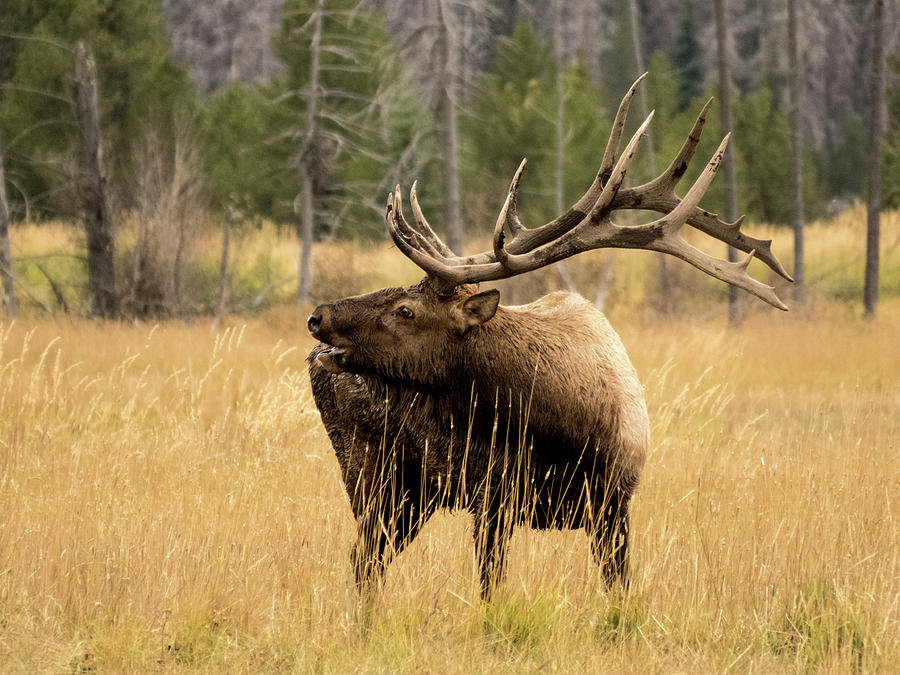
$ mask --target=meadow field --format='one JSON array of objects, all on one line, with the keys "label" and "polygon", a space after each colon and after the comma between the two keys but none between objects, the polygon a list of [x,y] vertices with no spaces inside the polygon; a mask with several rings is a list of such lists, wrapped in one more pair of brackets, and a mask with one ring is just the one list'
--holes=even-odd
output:
[{"label": "meadow field", "polygon": [[[0,326],[0,672],[485,672],[898,672],[900,659],[900,300],[886,293],[875,321],[862,321],[858,305],[839,302],[820,287],[804,308],[786,314],[752,303],[739,325],[726,322],[719,287],[707,284],[684,312],[662,316],[643,308],[639,280],[652,272],[652,255],[619,252],[611,316],[644,383],[652,422],[652,448],[633,507],[633,583],[629,595],[606,592],[583,533],[516,531],[505,579],[492,603],[481,605],[471,543],[471,522],[465,514],[439,514],[389,569],[383,587],[369,605],[358,604],[348,555],[356,532],[335,459],[310,394],[304,358],[313,344],[304,327],[309,308],[278,303],[250,317],[153,323],[103,322],[38,312]],[[395,251],[332,244],[316,254],[346,264],[326,266],[335,295],[416,278]],[[811,263],[809,273],[831,283],[857,254],[837,244],[849,235],[834,224],[827,237],[811,238],[810,256],[835,262],[828,270]],[[886,278],[897,275],[897,228],[886,229]]]}]

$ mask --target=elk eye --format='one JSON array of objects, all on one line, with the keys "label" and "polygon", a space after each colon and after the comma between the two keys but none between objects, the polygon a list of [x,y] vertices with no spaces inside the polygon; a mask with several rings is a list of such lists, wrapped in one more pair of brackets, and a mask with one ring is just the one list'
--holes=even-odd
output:
[{"label": "elk eye", "polygon": [[401,305],[396,311],[397,315],[404,319],[410,319],[413,317],[413,313],[406,305]]}]

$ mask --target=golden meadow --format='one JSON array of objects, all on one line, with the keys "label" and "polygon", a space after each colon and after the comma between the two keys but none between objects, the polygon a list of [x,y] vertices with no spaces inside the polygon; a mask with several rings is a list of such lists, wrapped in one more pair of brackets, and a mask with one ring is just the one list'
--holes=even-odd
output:
[{"label": "golden meadow", "polygon": [[[101,323],[43,311],[25,298],[24,318],[0,324],[0,664],[2,672],[482,672],[896,672],[900,667],[900,354],[900,213],[883,215],[883,299],[876,321],[860,320],[864,214],[861,208],[807,228],[809,303],[784,315],[751,299],[738,326],[725,320],[725,289],[677,261],[669,262],[682,312],[661,316],[648,309],[656,258],[644,252],[591,253],[571,262],[569,271],[588,298],[596,292],[598,269],[614,264],[607,307],[645,384],[652,419],[653,447],[634,505],[633,589],[627,597],[606,593],[583,532],[516,532],[506,577],[492,605],[480,605],[467,516],[441,513],[389,568],[383,589],[369,606],[357,604],[348,554],[356,531],[336,462],[309,393],[304,357],[313,344],[303,326],[309,308],[290,305],[297,246],[292,235],[269,226],[240,235],[232,261],[235,276],[258,268],[263,257],[271,270],[271,300],[252,315],[154,323]],[[322,299],[416,279],[418,271],[391,248],[324,243],[314,252]],[[63,274],[54,259],[79,253],[80,235],[63,225],[17,227],[10,233],[16,259],[43,261],[51,277]],[[560,283],[552,270],[504,291],[518,301]],[[29,271],[29,293],[53,308],[53,291]],[[217,241],[213,233],[198,236],[194,248],[215,261]],[[789,262],[790,233],[777,230],[775,250]]]}]

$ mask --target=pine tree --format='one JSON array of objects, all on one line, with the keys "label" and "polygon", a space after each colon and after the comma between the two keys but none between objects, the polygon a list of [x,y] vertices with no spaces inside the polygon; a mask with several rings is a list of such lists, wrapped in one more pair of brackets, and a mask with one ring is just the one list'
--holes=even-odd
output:
[{"label": "pine tree", "polygon": [[684,4],[677,36],[672,53],[672,64],[678,76],[679,81],[678,98],[678,111],[686,110],[693,99],[702,93],[704,76],[702,60],[703,50],[698,38],[700,27],[695,17],[695,10],[694,3],[690,0]]},{"label": "pine tree", "polygon": [[[468,116],[462,122],[465,152],[464,192],[478,212],[468,214],[473,221],[480,222],[495,217],[512,175],[522,158],[528,158],[528,167],[520,189],[523,203],[535,220],[546,221],[556,216],[556,125],[557,109],[556,68],[550,45],[539,39],[530,23],[524,21],[517,24],[511,37],[500,42],[493,69],[481,79]],[[566,207],[586,189],[597,170],[609,130],[608,112],[599,107],[602,97],[590,81],[588,69],[584,64],[577,63],[563,71],[564,121],[564,174],[563,196]]]},{"label": "pine tree", "polygon": [[632,38],[630,0],[617,0],[613,10],[611,20],[609,44],[603,54],[601,74],[603,85],[610,100],[618,100],[628,89],[634,81],[638,69],[635,57],[635,51]]},{"label": "pine tree", "polygon": [[[78,128],[74,121],[74,50],[78,40],[91,44],[98,72],[101,118],[106,147],[105,155],[111,179],[122,188],[132,172],[131,159],[135,145],[148,125],[156,127],[164,141],[171,137],[175,112],[193,107],[195,99],[185,71],[172,61],[157,3],[153,0],[32,0],[4,4],[0,14],[4,28],[36,39],[2,38],[4,52],[10,43],[14,61],[0,60],[0,68],[10,79],[0,102],[0,116],[5,137],[11,139],[8,149],[8,170],[35,207],[68,215],[76,187],[70,174],[67,191],[60,178],[70,171],[65,159],[79,145]],[[127,190],[119,190],[126,199]]]},{"label": "pine tree", "polygon": [[281,106],[273,105],[272,101],[284,90],[276,86],[257,87],[236,83],[208,98],[200,117],[208,191],[213,208],[224,213],[232,206],[248,214],[254,214],[283,222],[292,218],[292,197],[296,190],[296,177],[286,169],[295,150],[292,145],[277,138],[279,131],[289,127],[293,120]]},{"label": "pine tree", "polygon": [[769,89],[763,86],[743,97],[736,107],[735,124],[735,134],[740,140],[740,176],[741,194],[748,214],[767,222],[778,223],[788,223],[790,215],[790,191],[785,187],[790,185],[790,166],[789,121],[787,115],[776,107]]}]

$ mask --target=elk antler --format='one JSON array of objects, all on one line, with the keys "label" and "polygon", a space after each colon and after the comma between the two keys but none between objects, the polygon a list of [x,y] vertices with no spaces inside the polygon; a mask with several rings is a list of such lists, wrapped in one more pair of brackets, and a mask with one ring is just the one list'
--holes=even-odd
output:
[{"label": "elk antler", "polygon": [[[391,237],[401,251],[428,274],[436,290],[445,294],[460,284],[507,278],[551,264],[587,250],[612,247],[654,250],[678,257],[717,279],[741,288],[782,310],[788,308],[776,295],[773,288],[754,279],[745,271],[755,255],[783,278],[794,281],[771,252],[771,240],[759,240],[740,232],[743,216],[732,224],[699,207],[699,202],[717,172],[730,136],[726,135],[703,171],[682,199],[673,191],[696,150],[711,100],[702,108],[692,130],[675,159],[663,173],[645,184],[631,188],[621,188],[639,141],[653,117],[652,111],[630,140],[621,155],[616,159],[630,102],[644,74],[631,87],[620,104],[600,167],[592,184],[585,193],[566,213],[539,227],[526,228],[518,217],[518,188],[525,161],[517,169],[495,225],[492,250],[469,256],[456,256],[440,239],[428,224],[419,206],[414,183],[410,196],[417,228],[410,227],[404,216],[399,185],[388,198],[386,218]],[[679,231],[686,223],[714,238],[749,254],[742,262],[731,262],[713,257],[697,249],[680,236]],[[664,214],[650,223],[625,226],[611,222],[612,212],[623,209],[642,209]]]}]

